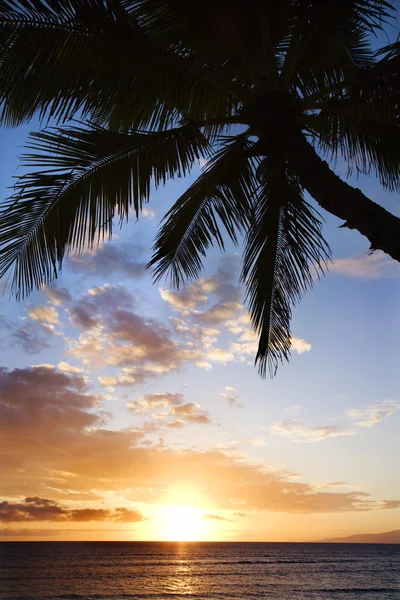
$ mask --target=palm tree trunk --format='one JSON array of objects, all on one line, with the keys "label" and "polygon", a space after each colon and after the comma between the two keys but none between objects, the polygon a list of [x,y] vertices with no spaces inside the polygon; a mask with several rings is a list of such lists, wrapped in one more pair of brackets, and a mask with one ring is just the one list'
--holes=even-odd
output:
[{"label": "palm tree trunk", "polygon": [[300,131],[292,131],[288,143],[288,162],[299,178],[302,185],[323,209],[346,221],[342,226],[357,230],[369,240],[371,250],[381,250],[400,262],[400,218],[393,215],[364,195],[358,188],[354,188],[343,181],[333,172],[325,161],[320,158],[313,147]]}]

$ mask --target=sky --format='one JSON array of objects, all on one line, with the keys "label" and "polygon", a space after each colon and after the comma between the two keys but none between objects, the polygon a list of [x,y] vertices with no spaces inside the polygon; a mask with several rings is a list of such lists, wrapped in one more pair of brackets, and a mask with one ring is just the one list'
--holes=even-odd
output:
[{"label": "sky", "polygon": [[[0,308],[0,540],[159,540],[310,541],[363,533],[377,533],[400,528],[400,477],[397,463],[400,450],[400,378],[398,365],[400,330],[400,266],[380,251],[369,256],[367,240],[356,232],[338,228],[342,222],[324,212],[324,232],[335,258],[328,273],[294,310],[292,361],[281,366],[273,379],[261,380],[253,364],[256,344],[243,303],[243,291],[238,285],[241,247],[228,246],[224,255],[214,250],[209,253],[202,278],[176,293],[165,280],[156,286],[146,267],[160,218],[202,169],[200,163],[189,177],[152,191],[151,199],[137,222],[134,217],[107,242],[81,256],[70,256],[59,280],[17,303],[3,284]],[[0,150],[0,188],[3,199],[18,172],[18,157],[32,124],[3,132]],[[400,217],[400,196],[382,191],[377,180],[352,177],[350,182]],[[346,166],[338,162],[335,172],[346,178]]]}]

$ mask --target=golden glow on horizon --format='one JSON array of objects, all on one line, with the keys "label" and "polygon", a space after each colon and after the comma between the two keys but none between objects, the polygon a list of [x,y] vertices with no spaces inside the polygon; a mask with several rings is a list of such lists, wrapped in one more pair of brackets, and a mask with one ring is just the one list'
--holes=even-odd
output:
[{"label": "golden glow on horizon", "polygon": [[207,524],[201,519],[202,511],[188,506],[178,506],[171,505],[163,507],[162,513],[163,529],[162,533],[165,540],[170,541],[198,541],[204,539],[207,528]]}]

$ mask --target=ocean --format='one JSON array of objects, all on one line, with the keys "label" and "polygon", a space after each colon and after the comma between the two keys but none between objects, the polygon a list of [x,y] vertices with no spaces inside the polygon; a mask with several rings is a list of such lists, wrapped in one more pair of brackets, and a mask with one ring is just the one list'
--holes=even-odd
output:
[{"label": "ocean", "polygon": [[94,542],[10,542],[0,544],[0,600],[115,600],[181,598],[201,600],[227,600],[268,598],[272,600],[400,600],[400,545],[321,544],[265,543],[220,543]]}]

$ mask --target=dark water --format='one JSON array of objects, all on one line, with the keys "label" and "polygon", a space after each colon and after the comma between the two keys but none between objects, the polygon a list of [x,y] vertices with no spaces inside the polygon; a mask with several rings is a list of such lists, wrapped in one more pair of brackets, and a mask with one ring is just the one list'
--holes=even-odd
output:
[{"label": "dark water", "polygon": [[220,599],[323,600],[400,600],[400,545],[352,545],[248,543],[87,543],[0,543],[0,599],[81,600],[188,598],[199,600]]}]

